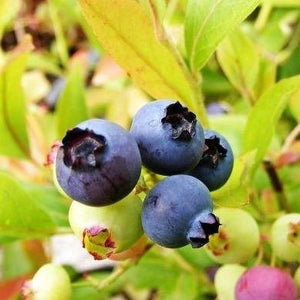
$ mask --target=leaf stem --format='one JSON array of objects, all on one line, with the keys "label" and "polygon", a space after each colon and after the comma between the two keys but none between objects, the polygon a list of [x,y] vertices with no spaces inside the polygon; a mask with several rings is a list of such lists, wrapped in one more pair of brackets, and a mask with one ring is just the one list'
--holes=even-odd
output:
[{"label": "leaf stem", "polygon": [[282,183],[279,177],[276,169],[272,162],[268,159],[265,159],[263,162],[264,168],[268,175],[272,186],[277,196],[278,201],[280,209],[287,211],[285,212],[290,212],[290,208],[284,190]]},{"label": "leaf stem", "polygon": [[167,250],[166,253],[168,253],[168,256],[172,257],[178,265],[182,270],[188,273],[190,273],[196,278],[198,282],[204,285],[209,289],[212,285],[212,283],[206,275],[203,270],[199,272],[197,269],[196,269],[190,264],[178,253],[172,249],[173,250]]},{"label": "leaf stem", "polygon": [[[114,282],[132,266],[138,261],[135,259],[130,259],[132,260],[127,260],[119,264],[113,272],[107,277],[103,280],[99,282],[97,279],[92,276],[88,274],[84,276],[87,282],[94,287],[99,291],[107,287]],[[81,285],[84,286],[86,285]]]}]

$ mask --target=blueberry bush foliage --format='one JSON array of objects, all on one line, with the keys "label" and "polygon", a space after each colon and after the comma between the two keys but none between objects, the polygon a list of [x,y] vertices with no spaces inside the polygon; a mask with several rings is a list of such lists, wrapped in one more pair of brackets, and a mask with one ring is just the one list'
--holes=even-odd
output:
[{"label": "blueberry bush foliage", "polygon": [[[261,292],[261,299],[275,299],[280,294],[295,299],[300,283],[300,52],[300,0],[47,0],[0,0],[0,197],[0,299],[7,299],[72,299],[186,299],[235,299],[259,299],[248,297],[239,280],[250,281],[249,287],[256,290],[255,278],[271,278]],[[231,176],[225,185],[211,193],[215,215],[220,217],[219,231],[209,236],[209,242],[203,247],[194,250],[190,245],[181,248],[169,249],[153,244],[145,235],[127,255],[118,254],[103,262],[98,255],[90,255],[77,238],[74,242],[84,253],[86,259],[77,258],[77,264],[72,263],[72,256],[78,257],[72,246],[64,246],[63,239],[78,234],[79,229],[67,218],[72,201],[60,189],[53,178],[53,163],[56,151],[67,130],[90,118],[102,118],[116,123],[128,130],[136,111],[154,99],[174,99],[193,111],[204,128],[215,130],[224,136],[230,144],[234,154],[234,166]],[[139,238],[142,234],[140,219],[125,216],[138,208],[150,189],[164,178],[144,168],[131,198],[117,203],[121,206],[108,223],[115,227],[119,239],[132,230]],[[83,209],[72,204],[70,214],[79,221]],[[88,222],[97,215],[87,207],[84,222]],[[279,283],[282,279],[290,287],[290,295]],[[98,251],[97,245],[85,244],[93,251]],[[100,215],[110,214],[107,208]],[[62,250],[58,255],[53,248]],[[263,264],[271,267],[260,269]]]}]

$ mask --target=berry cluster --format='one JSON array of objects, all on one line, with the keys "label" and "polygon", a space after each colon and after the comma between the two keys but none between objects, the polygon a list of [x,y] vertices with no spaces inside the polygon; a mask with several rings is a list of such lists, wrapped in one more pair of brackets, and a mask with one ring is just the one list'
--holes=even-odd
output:
[{"label": "berry cluster", "polygon": [[[157,244],[168,248],[178,248],[189,244],[194,248],[203,247],[207,255],[215,262],[224,265],[218,268],[214,280],[217,295],[219,300],[287,299],[296,300],[298,296],[297,286],[300,280],[300,266],[295,272],[294,279],[287,273],[275,267],[257,265],[248,269],[240,264],[249,263],[259,248],[263,247],[258,224],[252,215],[244,209],[219,207],[213,211],[213,204],[210,193],[224,185],[232,172],[233,164],[233,155],[230,145],[223,136],[212,130],[204,130],[194,114],[177,102],[166,100],[158,100],[149,103],[141,108],[134,118],[129,132],[114,123],[99,119],[94,119],[83,122],[67,132],[58,148],[55,161],[55,181],[59,189],[73,200],[69,212],[70,226],[88,252],[96,259],[122,260],[128,258],[139,258],[148,248],[147,239],[144,234]],[[270,228],[270,241],[274,255],[285,263],[300,261],[300,214],[292,213],[279,217]],[[28,294],[34,293],[34,283],[40,279],[41,269],[24,291]],[[150,188],[145,184],[144,177],[154,178]],[[145,171],[141,177],[142,165]]]},{"label": "berry cluster", "polygon": [[[175,248],[190,244],[196,249],[208,243],[210,235],[217,233],[219,229],[219,219],[213,213],[212,199],[209,192],[222,186],[229,178],[233,165],[233,155],[229,143],[219,134],[211,130],[204,130],[194,114],[177,102],[166,100],[158,100],[147,104],[138,111],[133,120],[130,133],[116,124],[100,119],[94,119],[83,122],[67,132],[57,153],[55,163],[56,180],[60,189],[75,201],[71,204],[69,215],[70,225],[77,236],[82,239],[83,245],[95,259],[113,258],[129,250],[138,243],[144,232],[154,242],[164,247]],[[168,175],[147,192],[143,205],[140,199],[133,191],[140,177],[142,165],[151,172],[161,175]]]}]

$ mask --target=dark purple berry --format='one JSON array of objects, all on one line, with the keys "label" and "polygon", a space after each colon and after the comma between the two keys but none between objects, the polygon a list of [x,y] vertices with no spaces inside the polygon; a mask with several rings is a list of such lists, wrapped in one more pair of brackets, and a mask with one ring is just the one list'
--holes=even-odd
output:
[{"label": "dark purple berry", "polygon": [[127,131],[118,125],[104,120],[97,119],[93,119],[81,123],[67,132],[58,151],[55,164],[57,181],[64,192],[73,199],[88,205],[97,206],[102,206],[111,204],[120,200],[130,193],[138,181],[141,169],[141,161],[140,156],[136,142]]},{"label": "dark purple berry", "polygon": [[136,140],[140,150],[143,164],[150,170],[159,174],[166,175],[171,175],[181,173],[194,168],[200,160],[202,154],[201,150],[204,144],[204,136],[202,127],[197,121],[194,113],[190,112],[187,108],[182,106],[179,102],[175,102],[170,100],[159,100],[149,103],[142,107],[134,117],[130,131]]},{"label": "dark purple berry", "polygon": [[233,168],[233,153],[231,148],[228,142],[223,136],[216,132],[212,130],[204,130],[205,140],[204,150],[200,161],[196,167],[192,170],[186,173],[195,177],[202,181],[206,185],[210,191],[216,190],[225,184],[230,176]]},{"label": "dark purple berry", "polygon": [[212,201],[207,187],[201,182],[195,178],[187,175],[175,175],[166,178],[158,183],[148,194],[143,204],[142,217],[142,223],[144,230],[148,237],[156,243],[164,247],[172,248],[176,248],[184,246],[190,243],[194,249],[201,247],[207,243],[210,235],[218,232],[219,224],[218,218],[212,212]]}]

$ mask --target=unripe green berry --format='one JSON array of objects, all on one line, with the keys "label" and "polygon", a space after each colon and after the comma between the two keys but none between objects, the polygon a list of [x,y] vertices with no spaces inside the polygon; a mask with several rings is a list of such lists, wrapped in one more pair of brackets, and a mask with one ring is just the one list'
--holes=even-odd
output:
[{"label": "unripe green berry", "polygon": [[236,264],[227,264],[229,265],[224,265],[219,268],[216,273],[215,277],[214,282],[218,297],[218,300],[235,300],[235,286],[238,280],[242,274],[246,271],[246,267]]},{"label": "unripe green berry", "polygon": [[289,262],[296,261],[300,261],[300,214],[292,213],[293,214],[288,214],[278,218],[272,226],[271,233],[271,241],[272,247],[277,257],[285,261]]},{"label": "unripe green berry", "polygon": [[143,233],[140,214],[141,216],[142,201],[136,196],[131,194],[122,200],[112,205],[101,207],[94,207],[85,205],[75,201],[72,202],[69,212],[69,219],[70,225],[75,234],[82,242],[84,248],[97,260],[108,258],[113,254],[122,252],[128,249],[137,242]]},{"label": "unripe green berry", "polygon": [[67,273],[64,268],[59,265],[48,263],[50,264],[43,265],[35,274],[31,281],[27,281],[24,285],[22,289],[22,294],[25,300],[67,300],[71,299],[71,284],[70,279]]},{"label": "unripe green berry", "polygon": [[209,243],[204,247],[210,257],[216,262],[224,264],[240,263],[245,262],[250,259],[258,248],[260,238],[258,225],[253,217],[247,212],[241,209],[233,208],[219,208],[215,210],[215,214],[219,217],[220,225],[219,232],[210,236]]}]

